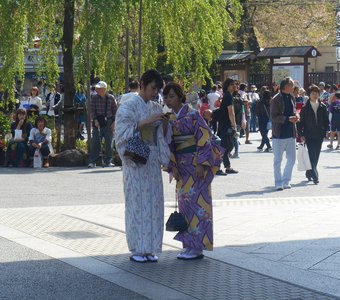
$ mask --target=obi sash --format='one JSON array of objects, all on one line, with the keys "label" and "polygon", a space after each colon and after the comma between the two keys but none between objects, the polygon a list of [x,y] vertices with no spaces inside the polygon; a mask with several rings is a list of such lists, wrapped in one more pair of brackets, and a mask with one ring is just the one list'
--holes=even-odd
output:
[{"label": "obi sash", "polygon": [[147,144],[150,146],[157,146],[157,127],[153,126],[146,126],[140,130],[142,140]]},{"label": "obi sash", "polygon": [[194,135],[175,135],[174,138],[175,146],[175,150],[176,154],[179,154],[192,153],[196,152],[196,146],[195,139]]}]

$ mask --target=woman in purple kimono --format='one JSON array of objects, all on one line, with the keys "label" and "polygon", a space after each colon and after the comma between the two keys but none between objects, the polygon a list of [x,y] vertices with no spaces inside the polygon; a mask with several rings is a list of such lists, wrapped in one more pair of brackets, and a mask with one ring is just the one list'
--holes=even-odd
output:
[{"label": "woman in purple kimono", "polygon": [[196,110],[190,108],[185,102],[185,95],[181,86],[176,83],[168,83],[163,92],[165,104],[172,109],[169,122],[172,132],[172,140],[170,145],[171,155],[168,170],[174,177],[177,181],[176,192],[179,206],[179,210],[185,217],[189,225],[187,230],[178,233],[174,238],[183,243],[183,251],[176,257],[179,259],[190,260],[203,258],[202,250],[213,250],[213,223],[211,189],[211,182],[221,163],[222,151],[213,141],[211,131],[204,120]]}]

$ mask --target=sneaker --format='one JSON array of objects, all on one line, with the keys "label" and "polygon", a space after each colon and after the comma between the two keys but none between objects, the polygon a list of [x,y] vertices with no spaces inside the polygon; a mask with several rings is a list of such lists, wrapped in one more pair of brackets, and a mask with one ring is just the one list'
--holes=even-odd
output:
[{"label": "sneaker", "polygon": [[225,172],[225,173],[230,174],[236,174],[239,172],[231,168],[229,168],[227,169],[226,167]]},{"label": "sneaker", "polygon": [[334,149],[336,150],[340,150],[340,146],[339,145]]},{"label": "sneaker", "polygon": [[259,147],[257,147],[257,151],[260,152],[264,151],[263,150],[263,148]]},{"label": "sneaker", "polygon": [[266,152],[272,152],[272,148],[267,148],[263,151]]},{"label": "sneaker", "polygon": [[275,189],[277,191],[283,191],[284,190],[283,186],[276,186]]},{"label": "sneaker", "polygon": [[233,158],[239,158],[239,155],[236,153],[235,153],[230,157]]},{"label": "sneaker", "polygon": [[252,142],[248,140],[249,141],[245,141],[245,144],[252,144]]},{"label": "sneaker", "polygon": [[94,163],[89,163],[88,166],[88,168],[96,168],[96,164]]},{"label": "sneaker", "polygon": [[330,144],[326,146],[328,147],[326,148],[333,149],[333,145],[331,144]]},{"label": "sneaker", "polygon": [[113,167],[116,166],[112,163],[106,163],[102,166],[105,167]]},{"label": "sneaker", "polygon": [[227,174],[220,169],[220,171],[219,169],[216,173],[217,176],[226,176]]},{"label": "sneaker", "polygon": [[284,184],[283,188],[286,189],[290,189],[293,187],[289,184]]}]

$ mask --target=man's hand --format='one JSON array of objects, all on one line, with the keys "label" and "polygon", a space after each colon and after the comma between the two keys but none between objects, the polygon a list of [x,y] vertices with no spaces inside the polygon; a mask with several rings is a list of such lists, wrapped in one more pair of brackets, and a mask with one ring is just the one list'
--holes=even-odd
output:
[{"label": "man's hand", "polygon": [[98,120],[94,120],[94,126],[97,128],[101,127],[100,126]]},{"label": "man's hand", "polygon": [[302,136],[300,138],[301,143],[305,143],[305,138],[306,137]]},{"label": "man's hand", "polygon": [[289,118],[289,122],[294,123],[300,122],[299,121],[299,117],[295,115],[296,116],[290,116]]}]

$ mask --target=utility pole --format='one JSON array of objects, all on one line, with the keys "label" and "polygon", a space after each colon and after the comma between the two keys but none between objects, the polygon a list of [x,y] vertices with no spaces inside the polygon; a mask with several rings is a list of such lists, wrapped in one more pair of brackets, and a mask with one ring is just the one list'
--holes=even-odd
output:
[{"label": "utility pole", "polygon": [[340,69],[339,71],[340,63],[340,0],[337,0],[336,15],[336,50],[337,68],[337,84],[339,84],[340,82]]}]

